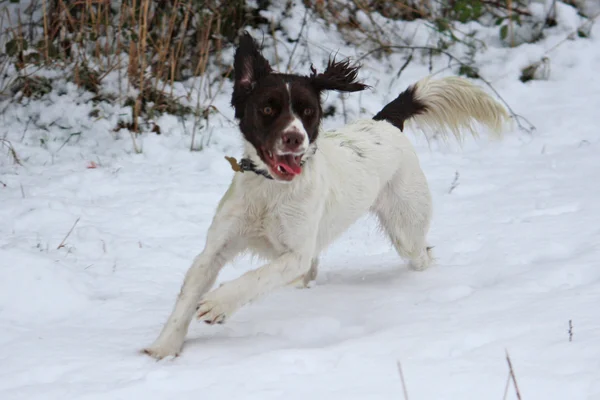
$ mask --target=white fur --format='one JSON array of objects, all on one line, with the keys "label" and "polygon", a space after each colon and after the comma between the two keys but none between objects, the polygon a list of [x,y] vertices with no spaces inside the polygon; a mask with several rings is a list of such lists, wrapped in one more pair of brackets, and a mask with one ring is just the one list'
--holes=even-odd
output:
[{"label": "white fur", "polygon": [[[235,174],[231,184],[220,203],[208,232],[205,249],[196,258],[188,271],[174,309],[156,341],[143,351],[158,359],[179,354],[190,322],[194,314],[212,323],[222,322],[243,306],[260,296],[291,283],[305,283],[315,277],[319,254],[364,214],[370,211],[376,216],[399,254],[409,260],[413,269],[420,270],[428,267],[433,258],[425,240],[433,211],[429,188],[413,146],[402,132],[387,121],[358,120],[334,132],[322,133],[317,141],[318,150],[305,165],[302,174],[286,185],[249,172]],[[501,121],[507,117],[505,110],[479,88],[455,78],[433,81],[427,79],[417,83],[416,96],[428,106],[430,111],[416,118],[417,122],[438,128],[447,128],[456,135],[460,128],[469,128],[473,117],[494,130],[499,130]],[[209,292],[221,268],[242,251],[250,251],[268,260],[266,264]],[[251,146],[247,146],[247,154],[262,166]]]},{"label": "white fur", "polygon": [[[289,111],[292,119],[287,126],[283,128],[282,133],[286,133],[291,131],[295,131],[303,135],[303,142],[299,147],[297,151],[293,152],[293,154],[300,154],[304,153],[307,149],[309,145],[309,137],[307,132],[302,122],[293,110],[292,103],[290,84],[286,82],[286,87],[289,98]],[[276,145],[276,154],[280,155],[289,154],[284,145],[281,138]]]},{"label": "white fur", "polygon": [[[416,83],[417,89],[415,96],[417,100],[426,103],[429,109],[427,113],[418,115],[412,119],[423,129],[431,132],[440,131],[444,133],[442,137],[448,136],[448,129],[456,139],[462,140],[464,130],[468,130],[473,136],[477,136],[477,129],[472,122],[478,122],[486,126],[493,133],[498,136],[500,135],[508,116],[504,107],[487,94],[479,87],[467,80],[459,77],[450,76],[439,79],[432,79],[428,77]],[[407,120],[408,126],[410,126],[411,120]]]}]

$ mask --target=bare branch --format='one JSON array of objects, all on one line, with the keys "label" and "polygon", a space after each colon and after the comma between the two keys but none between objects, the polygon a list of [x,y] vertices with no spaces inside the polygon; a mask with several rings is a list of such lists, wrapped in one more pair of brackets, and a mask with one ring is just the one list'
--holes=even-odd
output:
[{"label": "bare branch", "polygon": [[396,78],[399,78],[401,74],[407,67],[412,60],[414,51],[411,51],[411,52],[404,63],[399,70],[396,76]]}]

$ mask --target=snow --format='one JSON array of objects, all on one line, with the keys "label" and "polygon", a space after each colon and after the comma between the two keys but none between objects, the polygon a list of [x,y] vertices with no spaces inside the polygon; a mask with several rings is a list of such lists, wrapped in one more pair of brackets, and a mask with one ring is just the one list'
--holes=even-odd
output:
[{"label": "snow", "polygon": [[[529,135],[514,128],[502,141],[468,140],[461,147],[427,141],[416,132],[411,133],[434,196],[435,216],[429,237],[438,263],[424,272],[410,271],[378,231],[372,218],[364,217],[323,255],[316,286],[306,290],[283,289],[242,309],[223,326],[211,327],[193,321],[182,356],[158,362],[138,352],[155,338],[169,314],[187,268],[202,246],[213,212],[233,173],[222,156],[239,154],[242,143],[233,123],[216,117],[208,147],[200,152],[189,152],[190,135],[173,116],[159,119],[163,135],[145,134],[138,138],[144,152],[134,155],[128,134],[111,132],[124,108],[104,104],[103,118],[91,120],[86,95],[65,83],[63,95],[34,101],[25,106],[3,105],[0,132],[12,143],[24,166],[14,165],[4,147],[0,156],[0,392],[0,399],[150,399],[185,398],[304,399],[308,398],[403,399],[396,361],[401,362],[408,393],[414,399],[502,399],[508,375],[505,351],[509,352],[523,399],[600,399],[600,318],[600,209],[598,111],[600,107],[600,26],[593,27],[591,40],[578,39],[553,49],[566,35],[563,24],[538,43],[508,49],[500,46],[496,29],[488,31],[497,41],[477,56],[481,71],[516,112],[530,120],[538,129]],[[361,75],[374,89],[346,97],[349,117],[369,117],[410,83],[428,74],[427,63],[412,62],[399,79],[394,77],[405,56],[395,56],[395,70],[373,60],[365,60]],[[550,50],[551,74],[547,81],[518,82],[519,70]],[[243,257],[224,269],[218,282],[233,279],[259,263]],[[361,54],[337,37],[341,55]],[[228,94],[215,103],[229,119]],[[314,63],[321,68],[328,53],[313,50]],[[575,15],[568,10],[558,17],[571,29]],[[340,125],[343,119],[339,112],[325,127]],[[339,95],[330,94],[326,103],[339,105]],[[310,29],[308,34],[315,42],[323,31]],[[448,61],[437,59],[434,71],[442,69]],[[308,72],[307,62],[293,67]],[[507,398],[516,398],[512,387]]]}]

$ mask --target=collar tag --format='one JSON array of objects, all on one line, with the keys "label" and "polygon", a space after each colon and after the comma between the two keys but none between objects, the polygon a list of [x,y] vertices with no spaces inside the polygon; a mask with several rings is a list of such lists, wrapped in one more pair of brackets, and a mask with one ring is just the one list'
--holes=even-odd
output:
[{"label": "collar tag", "polygon": [[230,164],[233,171],[238,172],[244,172],[240,165],[238,164],[237,160],[233,157],[225,156],[225,158]]}]

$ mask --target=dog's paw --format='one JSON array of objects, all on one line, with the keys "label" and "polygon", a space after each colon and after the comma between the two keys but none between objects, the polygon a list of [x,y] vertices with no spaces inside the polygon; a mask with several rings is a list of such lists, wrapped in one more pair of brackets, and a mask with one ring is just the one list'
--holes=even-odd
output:
[{"label": "dog's paw", "polygon": [[161,360],[168,357],[178,357],[180,353],[182,348],[182,344],[172,342],[170,343],[155,343],[150,346],[143,349],[140,352],[149,356],[157,360]]},{"label": "dog's paw", "polygon": [[312,287],[315,285],[315,281],[307,281],[304,275],[295,280],[290,283],[289,285],[298,289],[307,289]]},{"label": "dog's paw", "polygon": [[318,269],[318,259],[314,259],[311,264],[311,268],[308,272],[292,281],[289,285],[295,287],[299,289],[306,289],[314,287],[316,284],[316,280]]},{"label": "dog's paw", "polygon": [[214,302],[210,300],[204,300],[199,303],[197,310],[197,319],[202,320],[208,324],[223,324],[228,316],[227,310],[220,304]]},{"label": "dog's paw", "polygon": [[301,280],[303,281],[296,282],[298,283],[294,286],[298,289],[308,289],[312,288],[316,286],[316,281],[311,281]]},{"label": "dog's paw", "polygon": [[223,287],[209,293],[202,298],[197,307],[196,318],[210,324],[223,324],[226,320],[238,308],[235,302],[232,301],[226,297],[218,295]]},{"label": "dog's paw", "polygon": [[414,259],[410,260],[409,265],[410,268],[415,271],[423,271],[430,267],[430,266],[434,261],[433,255],[432,251],[433,247],[426,247],[419,256]]},{"label": "dog's paw", "polygon": [[429,264],[424,262],[411,260],[408,265],[411,270],[416,271],[422,271],[426,270],[429,266]]}]

